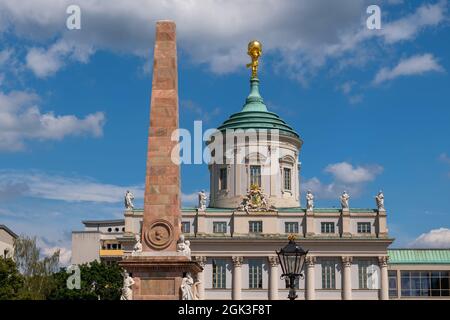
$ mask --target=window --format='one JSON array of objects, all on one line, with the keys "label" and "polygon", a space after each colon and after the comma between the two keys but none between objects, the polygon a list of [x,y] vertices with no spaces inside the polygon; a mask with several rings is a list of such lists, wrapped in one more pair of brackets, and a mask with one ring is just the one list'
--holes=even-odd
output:
[{"label": "window", "polygon": [[122,227],[122,232],[125,232],[125,227]]},{"label": "window", "polygon": [[447,297],[450,296],[450,272],[446,271],[401,271],[401,295],[406,297],[425,296],[443,296]]},{"label": "window", "polygon": [[226,190],[227,188],[227,168],[220,168],[219,173],[219,184],[220,190]]},{"label": "window", "polygon": [[261,260],[259,259],[249,259],[249,288],[252,289],[262,289],[262,270],[263,264]]},{"label": "window", "polygon": [[108,232],[112,232],[112,228],[108,228]]},{"label": "window", "polygon": [[186,222],[182,222],[181,229],[182,233],[190,233],[190,222],[188,221],[184,221]]},{"label": "window", "polygon": [[227,222],[213,222],[213,233],[226,233],[227,231]]},{"label": "window", "polygon": [[299,226],[298,222],[285,222],[285,233],[298,233],[299,231]]},{"label": "window", "polygon": [[108,243],[106,247],[108,250],[111,249],[111,244]]},{"label": "window", "polygon": [[261,166],[252,165],[251,167],[250,165],[250,184],[253,185],[261,186]]},{"label": "window", "polygon": [[284,168],[283,171],[284,185],[284,189],[287,190],[291,190],[291,169],[289,168]]},{"label": "window", "polygon": [[115,232],[119,232],[119,228],[117,226],[115,229]]},{"label": "window", "polygon": [[321,233],[335,233],[335,224],[332,222],[322,222],[321,225]]},{"label": "window", "polygon": [[333,261],[324,261],[322,264],[322,289],[335,289],[336,287],[335,274],[336,267],[336,263]]},{"label": "window", "polygon": [[389,297],[396,298],[397,296],[397,271],[388,271],[389,289]]},{"label": "window", "polygon": [[212,264],[213,274],[213,278],[212,280],[213,288],[221,289],[225,289],[226,287],[226,260],[224,259],[213,259]]},{"label": "window", "polygon": [[358,222],[357,225],[357,232],[360,233],[371,233],[371,223],[369,222]]},{"label": "window", "polygon": [[117,249],[117,244],[112,244],[112,249],[115,250]]},{"label": "window", "polygon": [[252,233],[261,233],[262,231],[262,221],[249,221],[249,232]]},{"label": "window", "polygon": [[364,260],[358,262],[358,273],[359,285],[359,289],[377,289],[378,287],[378,280],[376,267],[370,262],[372,261],[364,261]]}]

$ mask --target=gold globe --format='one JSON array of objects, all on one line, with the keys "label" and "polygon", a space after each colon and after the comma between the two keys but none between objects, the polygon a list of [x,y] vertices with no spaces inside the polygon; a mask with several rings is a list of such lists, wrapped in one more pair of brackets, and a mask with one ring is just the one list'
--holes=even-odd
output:
[{"label": "gold globe", "polygon": [[262,45],[259,41],[255,40],[252,41],[248,43],[248,54],[252,57],[259,57],[262,53]]},{"label": "gold globe", "polygon": [[251,58],[252,62],[246,65],[250,68],[252,69],[252,78],[257,78],[258,60],[262,53],[262,45],[259,41],[255,40],[252,40],[248,45],[248,54]]}]

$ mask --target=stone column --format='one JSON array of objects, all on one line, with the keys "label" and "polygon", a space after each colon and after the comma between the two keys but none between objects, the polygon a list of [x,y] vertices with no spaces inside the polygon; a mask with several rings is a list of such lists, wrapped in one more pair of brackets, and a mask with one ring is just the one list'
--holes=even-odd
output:
[{"label": "stone column", "polygon": [[306,294],[305,296],[306,300],[315,300],[315,267],[316,257],[312,256],[307,256],[305,261],[306,267]]},{"label": "stone column", "polygon": [[234,256],[232,257],[233,263],[233,268],[232,289],[232,299],[235,300],[241,300],[242,278],[241,272],[241,268],[243,260],[243,256]]},{"label": "stone column", "polygon": [[[197,273],[197,280],[200,282],[197,288],[198,288],[198,299],[201,300],[205,300],[205,285],[204,274],[204,270],[201,270],[203,271]],[[197,256],[193,259],[197,262],[198,262],[201,267],[204,268],[206,263],[207,258],[204,256]]]},{"label": "stone column", "polygon": [[275,256],[269,256],[268,258],[270,266],[270,275],[269,296],[269,300],[278,300],[278,278],[279,280],[278,271],[278,258]]},{"label": "stone column", "polygon": [[382,256],[378,257],[378,258],[381,276],[380,299],[381,300],[389,300],[389,290],[388,269],[388,256]]},{"label": "stone column", "polygon": [[351,275],[352,257],[348,256],[343,256],[342,259],[342,299],[345,300],[351,300],[352,298],[352,290]]}]

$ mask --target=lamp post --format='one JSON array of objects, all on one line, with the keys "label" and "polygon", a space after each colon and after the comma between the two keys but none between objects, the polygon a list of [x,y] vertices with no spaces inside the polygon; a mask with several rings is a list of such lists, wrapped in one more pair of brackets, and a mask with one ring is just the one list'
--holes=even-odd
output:
[{"label": "lamp post", "polygon": [[290,235],[288,239],[289,243],[284,247],[279,250],[281,251],[276,251],[279,259],[282,270],[281,278],[288,280],[289,284],[289,293],[288,298],[291,300],[295,300],[298,296],[295,290],[295,283],[297,278],[303,278],[302,271],[306,255],[307,255],[308,251],[305,251],[299,246],[295,243],[295,235]]}]

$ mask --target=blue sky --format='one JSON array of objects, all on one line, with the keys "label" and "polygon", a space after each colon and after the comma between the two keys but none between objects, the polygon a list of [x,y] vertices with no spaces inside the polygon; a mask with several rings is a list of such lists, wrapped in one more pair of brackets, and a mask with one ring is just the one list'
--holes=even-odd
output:
[{"label": "blue sky", "polygon": [[[0,7],[0,220],[16,232],[37,236],[45,253],[61,246],[66,259],[70,256],[70,230],[82,229],[81,219],[121,218],[123,195],[128,188],[134,191],[139,207],[142,203],[151,85],[151,64],[155,21],[159,19],[174,19],[178,28],[180,127],[191,129],[195,120],[203,121],[203,129],[217,127],[231,114],[240,110],[249,91],[246,44],[255,37],[262,42],[264,51],[260,69],[261,93],[270,110],[277,113],[299,132],[305,142],[300,155],[302,192],[311,187],[316,195],[316,207],[339,206],[338,195],[345,189],[350,191],[352,207],[374,207],[374,196],[379,189],[384,189],[390,232],[397,246],[450,246],[450,91],[449,1],[269,1],[242,4],[237,1],[195,1],[187,3],[182,1],[112,1],[102,7],[97,1],[78,1],[82,14],[81,30],[67,30],[65,8],[74,2],[62,1],[56,5],[50,1],[17,1],[1,0]],[[197,191],[209,188],[209,175],[206,165],[182,165],[182,190],[185,205],[192,205]],[[367,30],[365,22],[367,5],[377,2],[382,12],[382,30]]]}]

